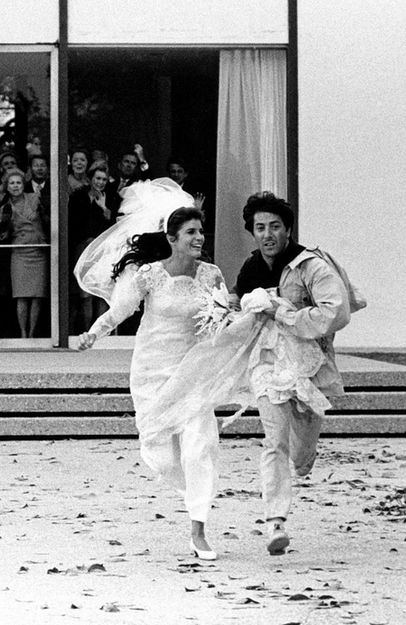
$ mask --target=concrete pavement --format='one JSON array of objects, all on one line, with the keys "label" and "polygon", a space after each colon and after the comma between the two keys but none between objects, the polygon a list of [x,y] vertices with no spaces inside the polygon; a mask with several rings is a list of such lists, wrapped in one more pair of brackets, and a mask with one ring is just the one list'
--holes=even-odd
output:
[{"label": "concrete pavement", "polygon": [[154,478],[139,457],[138,440],[62,440],[0,441],[1,506],[0,511],[0,621],[2,625],[62,625],[67,623],[133,625],[227,625],[402,625],[406,622],[405,495],[406,455],[404,438],[323,438],[313,476],[295,482],[293,511],[287,527],[293,539],[287,555],[273,558],[267,554],[258,471],[261,441],[257,439],[221,440],[219,493],[209,522],[208,538],[220,555],[216,563],[200,563],[187,552],[189,523],[179,496]]}]

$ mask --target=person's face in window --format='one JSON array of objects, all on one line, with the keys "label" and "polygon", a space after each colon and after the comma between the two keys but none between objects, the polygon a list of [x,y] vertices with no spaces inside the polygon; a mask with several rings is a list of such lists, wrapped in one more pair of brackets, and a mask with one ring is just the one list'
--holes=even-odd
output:
[{"label": "person's face in window", "polygon": [[7,155],[1,160],[0,165],[1,168],[4,172],[17,167],[17,161],[15,157],[11,155]]},{"label": "person's face in window", "polygon": [[108,177],[106,173],[102,171],[98,170],[96,170],[93,175],[91,179],[91,185],[92,189],[96,192],[96,194],[104,192],[108,179]]},{"label": "person's face in window", "polygon": [[134,154],[125,154],[120,162],[119,167],[120,172],[123,178],[130,178],[134,174],[137,167],[138,161],[138,157]]},{"label": "person's face in window", "polygon": [[175,163],[171,163],[168,168],[168,173],[170,178],[177,183],[177,184],[182,185],[188,175],[185,169],[180,165]]},{"label": "person's face in window", "polygon": [[8,192],[12,198],[16,198],[20,197],[23,193],[24,187],[24,182],[20,175],[12,175],[9,179],[7,184],[7,188]]},{"label": "person's face in window", "polygon": [[253,235],[261,254],[265,260],[272,260],[285,249],[288,243],[291,232],[291,230],[286,228],[280,216],[276,214],[265,212],[258,212],[254,214],[253,225]]},{"label": "person's face in window", "polygon": [[47,162],[42,158],[34,158],[31,163],[31,167],[32,177],[35,182],[43,182],[48,176],[48,169]]},{"label": "person's face in window", "polygon": [[88,164],[88,160],[86,154],[82,152],[76,152],[72,155],[71,162],[71,167],[74,175],[79,176],[85,174]]}]

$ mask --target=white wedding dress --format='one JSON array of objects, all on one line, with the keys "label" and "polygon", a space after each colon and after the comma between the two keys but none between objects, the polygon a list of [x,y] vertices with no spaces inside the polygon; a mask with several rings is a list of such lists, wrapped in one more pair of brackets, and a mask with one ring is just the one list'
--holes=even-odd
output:
[{"label": "white wedding dress", "polygon": [[178,370],[185,356],[198,342],[194,315],[198,312],[202,293],[211,290],[223,280],[220,270],[214,265],[200,261],[194,278],[182,275],[173,277],[166,271],[161,262],[143,265],[138,271],[135,265],[128,265],[120,276],[113,291],[109,310],[97,319],[89,331],[99,338],[108,334],[120,323],[138,309],[144,299],[144,313],[136,335],[130,375],[130,387],[136,413],[137,426],[143,443],[162,440],[181,430],[186,421],[201,408],[192,409],[185,398],[188,394],[188,379],[184,380],[177,392],[178,398],[171,397],[168,403],[162,398],[168,394],[167,387],[174,380],[178,380]]},{"label": "white wedding dress", "polygon": [[134,264],[127,266],[116,282],[108,311],[100,317],[89,330],[99,338],[106,335],[139,308],[140,302],[144,299],[144,313],[136,336],[130,376],[130,385],[142,446],[159,445],[176,433],[181,432],[187,420],[212,414],[218,405],[237,404],[243,409],[255,405],[258,396],[265,393],[273,403],[282,403],[294,398],[304,408],[309,407],[317,414],[322,414],[331,405],[311,381],[324,361],[323,353],[316,342],[297,338],[265,314],[242,314],[213,340],[196,335],[197,327],[194,315],[200,310],[203,293],[210,292],[223,281],[220,270],[214,265],[200,261],[195,277],[181,276],[171,277],[160,261],[137,268]]},{"label": "white wedding dress", "polygon": [[292,398],[303,411],[308,406],[318,415],[331,405],[311,381],[325,359],[316,341],[302,341],[265,314],[239,313],[229,325],[213,339],[200,333],[196,314],[204,311],[204,302],[224,281],[219,267],[199,261],[195,276],[171,276],[160,261],[138,267],[134,264],[127,265],[115,282],[112,278],[112,268],[129,249],[129,239],[135,234],[166,230],[167,219],[175,209],[181,206],[193,206],[193,199],[171,180],[165,179],[135,183],[125,192],[123,211],[126,216],[90,244],[82,254],[75,268],[75,275],[82,289],[106,300],[110,309],[95,321],[89,332],[100,338],[107,335],[144,303],[144,313],[136,335],[130,374],[130,386],[141,444],[141,455],[154,472],[173,484],[185,496],[185,504],[191,519],[206,522],[216,489],[218,432],[214,411],[218,405],[240,405],[242,411],[250,405],[256,405],[256,398],[266,393],[272,403],[284,403]]}]

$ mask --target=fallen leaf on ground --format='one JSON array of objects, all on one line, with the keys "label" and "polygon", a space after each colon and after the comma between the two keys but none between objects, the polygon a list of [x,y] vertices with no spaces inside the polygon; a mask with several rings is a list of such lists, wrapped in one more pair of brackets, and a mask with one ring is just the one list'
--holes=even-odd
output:
[{"label": "fallen leaf on ground", "polygon": [[103,564],[97,563],[90,565],[87,570],[88,574],[89,573],[96,571],[101,571],[105,572],[106,570]]},{"label": "fallen leaf on ground", "polygon": [[266,589],[265,584],[264,582],[256,584],[245,586],[246,591],[247,590],[264,590]]},{"label": "fallen leaf on ground", "polygon": [[105,612],[109,612],[111,613],[120,611],[119,607],[115,604],[113,603],[107,603],[109,604],[105,604],[99,609]]},{"label": "fallen leaf on ground", "polygon": [[217,591],[215,595],[215,598],[220,599],[227,599],[233,595],[237,594],[234,592],[221,591]]},{"label": "fallen leaf on ground", "polygon": [[236,601],[237,604],[255,604],[259,605],[261,603],[249,597],[247,597]]}]

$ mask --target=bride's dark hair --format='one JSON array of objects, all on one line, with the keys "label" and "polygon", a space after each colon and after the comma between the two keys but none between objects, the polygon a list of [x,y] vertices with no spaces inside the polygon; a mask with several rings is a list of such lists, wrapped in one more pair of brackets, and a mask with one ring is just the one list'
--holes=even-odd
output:
[{"label": "bride's dark hair", "polygon": [[[115,281],[128,264],[136,264],[137,266],[169,258],[172,252],[171,247],[166,237],[166,233],[159,231],[159,232],[136,234],[128,241],[129,249],[125,254],[113,267],[112,277]],[[167,230],[167,235],[176,236],[183,224],[193,219],[201,220],[202,224],[204,219],[202,211],[193,207],[186,208],[182,207],[173,212],[168,219]]]}]

